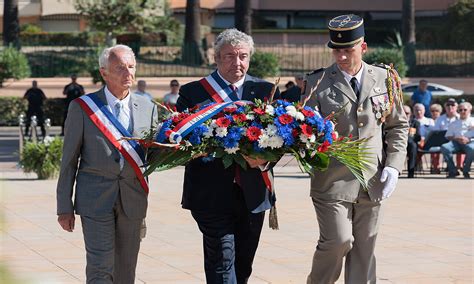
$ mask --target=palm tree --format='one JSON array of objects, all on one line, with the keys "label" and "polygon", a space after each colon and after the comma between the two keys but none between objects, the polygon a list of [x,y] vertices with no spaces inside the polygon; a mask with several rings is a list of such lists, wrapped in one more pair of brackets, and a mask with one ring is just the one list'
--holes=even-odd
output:
[{"label": "palm tree", "polygon": [[18,7],[18,0],[5,0],[4,3],[3,31],[3,38],[4,46],[8,46],[11,45],[18,49],[20,48],[19,37],[19,30]]},{"label": "palm tree", "polygon": [[404,47],[404,54],[405,60],[409,67],[412,68],[416,65],[416,60],[415,47],[416,43],[415,28],[415,0],[403,0],[402,9],[402,39]]},{"label": "palm tree", "polygon": [[200,0],[187,0],[186,3],[185,28],[185,32],[184,43],[182,50],[182,62],[193,65],[201,65],[204,61],[204,55],[201,46],[200,23],[201,25],[200,12]]},{"label": "palm tree", "polygon": [[251,1],[249,0],[235,0],[234,4],[235,8],[235,13],[234,24],[237,29],[250,35],[251,33],[251,23],[252,25],[251,16],[252,16]]}]

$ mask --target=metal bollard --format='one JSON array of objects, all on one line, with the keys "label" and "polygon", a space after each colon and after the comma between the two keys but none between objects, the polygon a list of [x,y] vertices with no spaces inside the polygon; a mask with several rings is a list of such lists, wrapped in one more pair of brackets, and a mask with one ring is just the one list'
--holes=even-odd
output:
[{"label": "metal bollard", "polygon": [[48,137],[50,132],[51,124],[51,120],[48,118],[46,118],[44,122],[45,132],[45,137]]},{"label": "metal bollard", "polygon": [[30,130],[31,128],[31,141],[36,143],[38,139],[37,138],[37,118],[36,116],[32,116],[31,119]]},{"label": "metal bollard", "polygon": [[24,118],[25,118],[24,114],[20,114],[18,117],[19,129],[19,153],[20,157],[21,157],[23,149],[24,143],[24,129],[25,123]]}]

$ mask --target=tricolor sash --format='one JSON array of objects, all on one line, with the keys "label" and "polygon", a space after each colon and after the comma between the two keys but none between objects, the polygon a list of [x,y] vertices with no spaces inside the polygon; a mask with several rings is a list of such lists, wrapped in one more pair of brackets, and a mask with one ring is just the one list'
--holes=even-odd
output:
[{"label": "tricolor sash", "polygon": [[[238,105],[241,105],[249,102],[240,101],[239,102],[235,92],[230,88],[217,73],[217,70],[212,73],[199,81],[201,84],[211,97],[217,104],[221,104],[229,102],[233,102]],[[270,192],[273,192],[273,177],[271,171],[267,170],[268,171],[262,171],[261,174],[267,188]],[[237,178],[239,174],[237,171]]]},{"label": "tricolor sash", "polygon": [[208,76],[200,80],[200,83],[214,100],[214,101],[218,103],[225,102],[234,102],[239,100],[235,92],[231,88],[230,86],[226,84],[223,80],[218,74],[216,70]]},{"label": "tricolor sash", "polygon": [[144,191],[148,194],[149,191],[148,182],[143,174],[146,170],[145,165],[146,164],[145,155],[141,146],[135,140],[121,140],[122,137],[132,137],[128,130],[124,128],[120,122],[115,117],[99,97],[94,93],[81,96],[76,100],[91,120],[115,148],[119,151],[132,167]]}]

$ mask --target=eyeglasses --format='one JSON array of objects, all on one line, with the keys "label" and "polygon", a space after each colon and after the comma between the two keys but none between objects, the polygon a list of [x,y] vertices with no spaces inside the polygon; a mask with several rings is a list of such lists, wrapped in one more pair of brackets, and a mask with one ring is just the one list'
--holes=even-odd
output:
[{"label": "eyeglasses", "polygon": [[459,112],[468,111],[468,109],[458,109]]},{"label": "eyeglasses", "polygon": [[457,105],[454,104],[447,104],[446,107],[453,107]]},{"label": "eyeglasses", "polygon": [[174,87],[178,87],[180,85],[178,84],[172,84],[169,86]]},{"label": "eyeglasses", "polygon": [[441,112],[438,110],[429,110],[432,112]]}]

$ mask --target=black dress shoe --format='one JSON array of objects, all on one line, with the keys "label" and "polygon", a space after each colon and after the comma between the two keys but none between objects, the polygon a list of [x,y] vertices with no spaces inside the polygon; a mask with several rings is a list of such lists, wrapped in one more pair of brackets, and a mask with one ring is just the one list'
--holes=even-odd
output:
[{"label": "black dress shoe", "polygon": [[463,172],[463,175],[465,179],[470,179],[470,174],[467,172]]},{"label": "black dress shoe", "polygon": [[447,176],[447,178],[454,178],[459,175],[459,172],[455,171],[457,172],[449,172]]}]

